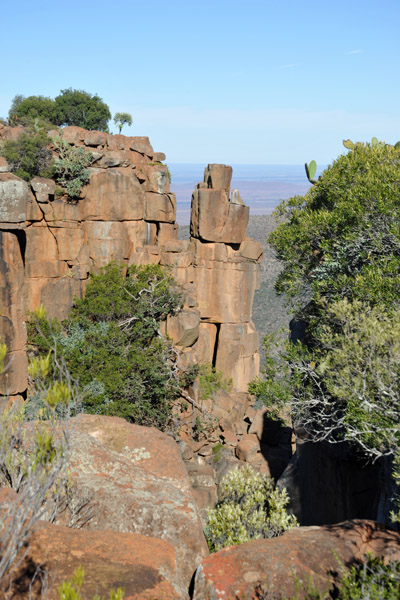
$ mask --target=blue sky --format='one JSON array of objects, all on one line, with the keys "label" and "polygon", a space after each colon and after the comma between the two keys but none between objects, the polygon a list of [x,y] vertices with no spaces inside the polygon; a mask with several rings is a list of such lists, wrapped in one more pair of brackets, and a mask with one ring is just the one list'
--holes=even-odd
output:
[{"label": "blue sky", "polygon": [[400,18],[400,0],[321,0],[241,1],[121,0],[19,1],[15,8],[3,0],[0,9],[0,46],[1,54],[0,116],[6,116],[12,99],[15,94],[56,96],[61,89],[70,87],[96,93],[109,105],[112,112],[125,111],[132,113],[134,124],[122,132],[131,135],[149,135],[155,149],[166,153],[168,162],[209,163],[299,164],[314,159],[321,164],[328,164],[343,151],[341,139],[370,140],[373,135],[392,143],[400,139],[400,47],[398,41]]}]

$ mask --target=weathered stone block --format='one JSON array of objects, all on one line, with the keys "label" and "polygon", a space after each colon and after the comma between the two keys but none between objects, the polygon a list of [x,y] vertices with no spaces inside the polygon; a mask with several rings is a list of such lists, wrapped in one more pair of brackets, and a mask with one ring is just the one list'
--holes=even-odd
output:
[{"label": "weathered stone block", "polygon": [[217,242],[223,242],[229,244],[240,243],[245,239],[247,226],[249,215],[249,207],[233,204],[229,202],[226,192],[220,189],[196,189],[192,196],[191,231],[192,236],[206,241]]},{"label": "weathered stone block", "polygon": [[131,245],[129,255],[136,251],[137,248],[149,245],[153,246],[156,244],[157,236],[157,228],[156,224],[141,220],[139,221],[126,221],[125,225],[128,237]]},{"label": "weathered stone block", "polygon": [[100,146],[104,146],[106,143],[107,138],[107,134],[103,132],[92,130],[94,131],[89,131],[85,133],[84,140],[83,140],[85,145],[88,146],[95,147]]},{"label": "weathered stone block", "polygon": [[0,222],[13,223],[21,223],[26,221],[26,210],[27,202],[31,201],[31,193],[28,184],[14,174],[5,172],[6,173],[0,173]]},{"label": "weathered stone block", "polygon": [[176,217],[176,198],[174,194],[160,194],[152,192],[146,192],[146,199],[145,218],[147,221],[151,221],[173,223]]},{"label": "weathered stone block", "polygon": [[130,221],[143,219],[144,215],[144,207],[145,195],[134,173],[131,171],[124,172],[123,170],[112,169],[91,174],[90,184],[86,189],[86,197],[83,203],[83,215],[86,220],[113,221],[121,221],[126,220]]},{"label": "weathered stone block", "polygon": [[122,167],[127,167],[131,164],[130,155],[130,151],[116,150],[107,150],[96,162],[96,166],[103,168]]},{"label": "weathered stone block", "polygon": [[74,260],[78,258],[84,241],[84,233],[81,228],[71,227],[58,228],[54,227],[49,229],[56,239],[58,250],[58,256],[59,260]]},{"label": "weathered stone block", "polygon": [[34,177],[31,181],[31,186],[34,192],[39,194],[54,195],[55,191],[55,182],[54,180],[42,177]]},{"label": "weathered stone block", "polygon": [[218,340],[218,344],[216,356],[216,368],[224,373],[225,376],[233,379],[234,383],[234,389],[238,391],[247,391],[249,382],[257,376],[259,371],[259,335],[252,322],[238,324],[226,323],[221,324]]},{"label": "weathered stone block", "polygon": [[254,292],[258,285],[259,277],[259,268],[257,264],[248,262],[237,264],[233,263],[209,262],[200,267],[195,267],[197,287],[197,297],[202,319],[217,323],[237,323],[251,321]]},{"label": "weathered stone block", "polygon": [[143,187],[146,192],[154,192],[160,194],[168,194],[170,191],[170,187],[168,167],[165,165],[154,164],[156,165],[148,165],[138,168],[136,172],[138,179],[143,181]]},{"label": "weathered stone block", "polygon": [[154,151],[151,145],[148,137],[142,136],[135,136],[131,138],[131,142],[130,149],[140,153],[146,155],[151,158],[153,157]]},{"label": "weathered stone block", "polygon": [[125,224],[126,223],[114,221],[85,221],[83,228],[87,238],[90,258],[97,268],[105,265],[112,261],[121,262],[129,258],[131,245]]},{"label": "weathered stone block", "polygon": [[190,347],[195,343],[199,336],[200,312],[195,309],[182,309],[177,315],[169,316],[167,317],[166,328],[166,332],[168,336],[177,346],[186,347]]},{"label": "weathered stone block", "polygon": [[207,185],[208,188],[225,190],[225,191],[229,199],[229,195],[233,169],[231,166],[220,164],[210,164],[205,168],[204,175],[204,181]]},{"label": "weathered stone block", "polygon": [[158,243],[161,245],[168,241],[176,240],[178,236],[178,224],[172,223],[159,223],[158,238]]},{"label": "weathered stone block", "polygon": [[58,248],[55,236],[45,224],[42,226],[31,226],[26,228],[26,242],[25,261],[30,262],[51,261],[58,260]]},{"label": "weathered stone block", "polygon": [[211,364],[213,360],[216,340],[217,334],[217,326],[214,324],[201,322],[199,328],[199,336],[195,346],[198,358],[198,364]]}]

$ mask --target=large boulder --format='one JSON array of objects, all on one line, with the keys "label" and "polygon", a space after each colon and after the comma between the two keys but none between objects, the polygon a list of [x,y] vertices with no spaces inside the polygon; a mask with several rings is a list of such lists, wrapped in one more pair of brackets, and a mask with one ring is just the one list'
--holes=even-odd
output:
[{"label": "large boulder", "polygon": [[180,580],[177,570],[175,552],[171,545],[162,540],[137,534],[106,531],[77,530],[41,521],[31,536],[25,558],[12,574],[10,580],[7,576],[0,585],[9,585],[7,591],[13,590],[12,596],[6,593],[5,597],[17,600],[51,598],[58,598],[58,588],[61,583],[71,579],[78,566],[84,568],[84,581],[81,591],[83,598],[92,598],[96,595],[102,598],[108,598],[110,590],[124,588],[124,600],[153,600],[158,597],[167,600],[187,600],[188,595]]},{"label": "large boulder", "polygon": [[0,175],[0,223],[2,223],[2,228],[5,228],[5,224],[13,224],[24,223],[26,219],[26,213],[27,203],[32,201],[32,196],[28,184],[23,180],[11,173],[3,172]]},{"label": "large boulder", "polygon": [[[80,415],[70,421],[70,451],[69,466],[73,496],[71,506],[77,506],[88,501],[91,508],[91,518],[84,524],[85,528],[101,531],[112,530],[116,532],[135,533],[161,539],[169,543],[175,550],[178,568],[182,578],[182,585],[188,587],[195,568],[208,553],[207,547],[189,479],[176,442],[165,434],[155,429],[132,425],[120,418],[89,415]],[[68,506],[60,521],[65,524],[72,515]]]},{"label": "large boulder", "polygon": [[296,577],[306,588],[311,581],[323,595],[332,585],[332,576],[328,573],[340,571],[340,564],[348,566],[357,560],[361,560],[368,551],[377,556],[400,560],[400,534],[389,530],[376,522],[359,520],[345,522],[330,526],[293,528],[277,538],[262,540],[254,540],[238,546],[228,547],[206,558],[196,571],[193,600],[215,600],[239,598],[246,600],[263,597],[273,600],[280,598],[300,598],[307,597],[304,589],[296,590]]},{"label": "large boulder", "polygon": [[191,220],[191,235],[196,238],[211,242],[221,242],[229,244],[234,244],[241,243],[245,238],[249,215],[249,207],[237,204],[232,204],[229,200],[225,190],[219,189],[209,189],[199,188],[194,190],[192,197]]}]

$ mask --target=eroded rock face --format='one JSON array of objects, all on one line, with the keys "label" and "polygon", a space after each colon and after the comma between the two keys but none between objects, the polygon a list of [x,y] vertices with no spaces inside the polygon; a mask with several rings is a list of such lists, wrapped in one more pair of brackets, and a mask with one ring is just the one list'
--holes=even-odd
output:
[{"label": "eroded rock face", "polygon": [[[156,429],[132,425],[120,418],[89,415],[80,415],[70,421],[71,451],[69,465],[73,487],[73,503],[77,504],[87,498],[92,508],[91,517],[84,527],[91,530],[111,530],[117,532],[141,534],[168,542],[174,549],[183,587],[187,589],[194,570],[201,560],[209,553],[188,477],[176,443],[170,438]],[[66,522],[70,516],[67,511],[62,518],[62,522]]]},{"label": "eroded rock face", "polygon": [[[248,600],[258,597],[256,593],[263,593],[267,598],[295,597],[297,592],[295,576],[307,586],[311,577],[314,584],[322,594],[332,587],[332,581],[328,571],[338,571],[339,561],[348,566],[356,560],[362,560],[366,553],[371,552],[377,556],[383,556],[388,559],[400,560],[400,534],[389,530],[376,522],[359,520],[345,522],[330,526],[293,528],[279,537],[267,540],[256,540],[237,546],[226,548],[206,558],[196,571],[193,600],[219,600],[231,598],[242,598]],[[300,598],[306,597],[304,590],[300,590]]]}]

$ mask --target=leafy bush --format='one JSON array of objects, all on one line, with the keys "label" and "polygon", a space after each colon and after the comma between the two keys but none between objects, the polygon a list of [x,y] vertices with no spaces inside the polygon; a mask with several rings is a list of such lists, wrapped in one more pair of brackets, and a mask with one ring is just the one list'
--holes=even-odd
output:
[{"label": "leafy bush", "polygon": [[229,392],[232,388],[232,379],[225,378],[222,372],[217,370],[210,364],[201,364],[198,369],[199,375],[199,381],[200,389],[199,391],[200,399],[203,400],[210,398],[220,389]]},{"label": "leafy bush", "polygon": [[284,269],[278,279],[277,289],[291,296],[305,291],[317,299],[323,297],[329,301],[351,296],[375,304],[379,302],[390,304],[397,299],[400,288],[400,210],[398,181],[400,176],[400,150],[389,146],[357,145],[354,150],[340,157],[322,173],[318,181],[304,197],[295,197],[281,204],[279,211],[286,219],[271,235],[270,239],[284,265]]},{"label": "leafy bush", "polygon": [[368,456],[378,458],[400,447],[400,312],[383,312],[381,306],[374,306],[355,300],[351,302],[345,299],[328,305],[325,320],[318,326],[318,346],[309,350],[303,347],[298,347],[297,357],[293,351],[291,367],[293,374],[297,374],[297,382],[292,378],[292,408],[294,421],[315,437],[333,442],[344,439],[357,444]]},{"label": "leafy bush", "polygon": [[240,469],[233,470],[224,477],[221,482],[221,498],[215,509],[208,509],[207,527],[205,531],[209,546],[211,551],[217,551],[226,546],[240,544],[252,539],[269,538],[275,537],[297,524],[296,518],[292,515],[288,515],[285,508],[289,500],[285,490],[275,489],[273,480],[256,472],[249,464]]},{"label": "leafy bush", "polygon": [[280,410],[290,402],[291,398],[291,389],[289,385],[289,380],[290,372],[286,360],[288,356],[281,351],[277,355],[273,351],[273,346],[279,349],[280,345],[276,340],[274,334],[267,334],[263,339],[263,343],[265,354],[265,363],[260,376],[251,381],[248,389],[250,394],[254,395],[257,403],[267,406],[269,410],[269,417],[275,420],[279,420],[280,416]]},{"label": "leafy bush", "polygon": [[32,122],[36,117],[43,120],[50,124],[57,124],[57,108],[54,100],[50,98],[42,96],[30,96],[26,98],[22,95],[16,95],[13,100],[9,112],[9,120],[12,125],[15,125],[21,123],[25,125]]},{"label": "leafy bush", "polygon": [[90,172],[87,167],[93,163],[93,155],[89,152],[85,151],[83,147],[74,147],[67,143],[61,135],[54,142],[55,149],[59,156],[53,162],[52,168],[53,174],[57,182],[64,187],[69,197],[73,199],[79,197],[82,187],[90,181]]},{"label": "leafy bush", "polygon": [[111,114],[109,108],[102,100],[99,96],[91,94],[83,90],[74,90],[70,88],[62,90],[55,100],[57,115],[57,124],[61,126],[79,126],[89,130],[94,130],[107,131],[108,127],[108,122],[111,118]]},{"label": "leafy bush", "polygon": [[175,355],[170,344],[158,334],[159,322],[169,314],[173,314],[181,305],[181,296],[172,279],[160,266],[130,267],[127,276],[123,276],[123,266],[111,263],[97,275],[93,275],[88,284],[85,298],[77,300],[68,319],[61,324],[56,321],[50,323],[44,316],[29,325],[29,337],[31,342],[41,353],[46,353],[56,345],[57,355],[63,359],[73,379],[78,380],[83,394],[83,409],[91,413],[121,416],[132,422],[166,428],[171,418],[171,401],[179,395],[180,388],[174,362]]},{"label": "leafy bush", "polygon": [[37,131],[33,130],[28,130],[19,136],[17,140],[7,140],[1,150],[1,154],[4,156],[8,163],[11,171],[23,179],[27,181],[34,177],[39,175],[48,176],[51,162],[51,152],[48,146],[50,141],[45,131],[41,130]]}]

